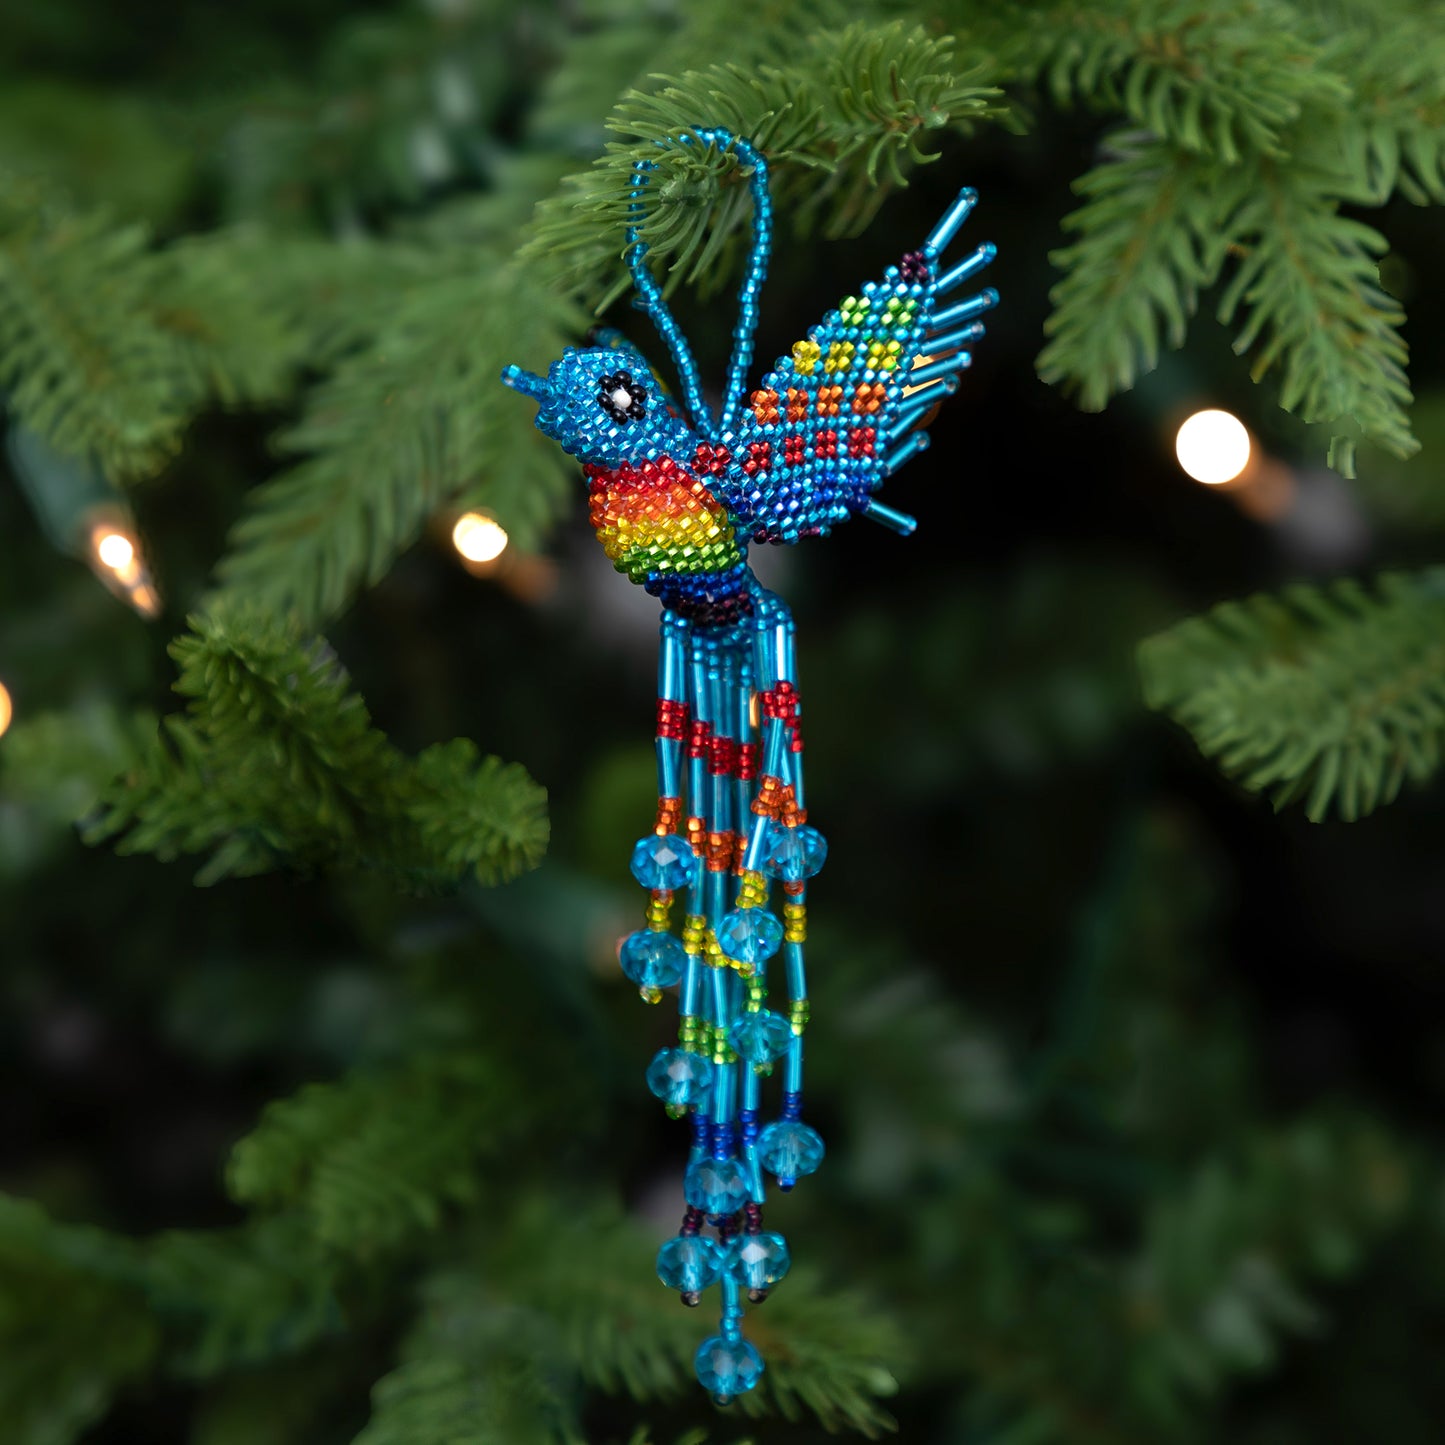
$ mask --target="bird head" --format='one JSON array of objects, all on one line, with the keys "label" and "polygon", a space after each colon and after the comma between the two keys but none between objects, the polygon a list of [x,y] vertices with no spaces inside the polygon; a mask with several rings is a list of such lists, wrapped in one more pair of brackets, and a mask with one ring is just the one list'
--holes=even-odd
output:
[{"label": "bird head", "polygon": [[668,450],[686,430],[641,354],[627,342],[612,345],[566,349],[544,378],[512,364],[502,371],[502,382],[539,403],[535,425],[581,462],[607,466],[642,462]]}]

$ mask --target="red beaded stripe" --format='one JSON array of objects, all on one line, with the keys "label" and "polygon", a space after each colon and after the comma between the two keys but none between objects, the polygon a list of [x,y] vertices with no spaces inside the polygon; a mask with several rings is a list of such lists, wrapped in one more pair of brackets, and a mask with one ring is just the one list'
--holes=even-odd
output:
[{"label": "red beaded stripe", "polygon": [[685,738],[689,714],[688,706],[683,702],[659,697],[657,704],[657,736],[680,741]]}]

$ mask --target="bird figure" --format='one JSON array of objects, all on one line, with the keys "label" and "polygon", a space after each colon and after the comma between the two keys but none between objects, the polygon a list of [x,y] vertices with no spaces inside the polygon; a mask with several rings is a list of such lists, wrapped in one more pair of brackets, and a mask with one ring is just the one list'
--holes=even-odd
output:
[{"label": "bird figure", "polygon": [[[634,166],[626,254],[637,297],[667,346],[682,386],[679,406],[640,352],[617,331],[600,330],[586,347],[568,348],[543,377],[508,365],[501,380],[538,403],[535,425],[584,465],[591,522],[613,566],[662,602],[656,737],[658,796],[654,828],[634,845],[630,871],[649,895],[645,926],[622,941],[620,966],[649,1003],[678,987],[680,1019],[676,1046],[661,1049],[646,1072],[649,1089],[692,1130],[681,1228],[658,1252],[657,1274],[691,1306],[716,1283],[722,1294],[721,1328],[696,1351],[696,1373],[719,1404],[756,1386],[764,1361],[742,1332],[743,1299],[760,1303],[789,1270],[790,1252],[783,1235],[763,1228],[764,1175],[785,1192],[822,1162],[824,1141],[802,1118],[804,1038],[810,1015],[804,960],[807,885],[826,859],[826,840],[807,820],[793,620],[784,602],[760,585],[746,561],[750,544],[792,544],[861,514],[907,536],[915,521],[876,500],[880,486],[929,444],[925,427],[941,399],[955,392],[997,293],[987,288],[945,305],[994,259],[990,243],[946,267],[942,257],[975,204],[975,192],[963,189],[921,245],[825,315],[752,390],[746,383],[773,232],[766,159],[750,142],[721,128],[697,128],[672,141],[731,153],[748,176],[754,205],[753,233],[721,408],[713,414],[685,337],[667,307],[639,232],[652,161]],[[763,1081],[780,1064],[784,1078],[778,1116],[762,1118]],[[684,899],[681,928],[673,932],[673,905]]]}]

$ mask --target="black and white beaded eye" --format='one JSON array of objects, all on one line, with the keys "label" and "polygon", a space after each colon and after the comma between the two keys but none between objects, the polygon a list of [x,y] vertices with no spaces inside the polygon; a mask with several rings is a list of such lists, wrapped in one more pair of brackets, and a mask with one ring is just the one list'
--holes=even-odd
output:
[{"label": "black and white beaded eye", "polygon": [[645,386],[635,382],[630,372],[622,371],[601,377],[597,397],[599,405],[613,420],[619,423],[643,419],[646,414],[647,390]]}]

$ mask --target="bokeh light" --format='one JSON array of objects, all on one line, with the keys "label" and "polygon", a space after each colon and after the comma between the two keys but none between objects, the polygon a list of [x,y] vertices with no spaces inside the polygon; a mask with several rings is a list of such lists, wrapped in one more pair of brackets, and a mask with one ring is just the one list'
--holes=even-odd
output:
[{"label": "bokeh light", "polygon": [[1193,479],[1209,485],[1220,485],[1234,480],[1244,471],[1250,460],[1251,444],[1248,431],[1237,417],[1222,409],[1206,409],[1191,415],[1179,428],[1175,449],[1179,465]]},{"label": "bokeh light", "polygon": [[135,558],[135,546],[129,538],[118,532],[107,532],[99,538],[96,544],[96,552],[99,559],[105,566],[118,573],[128,568]]},{"label": "bokeh light", "polygon": [[452,539],[457,552],[470,563],[485,563],[497,559],[508,545],[508,534],[495,519],[482,512],[468,512],[459,519],[453,528]]}]

